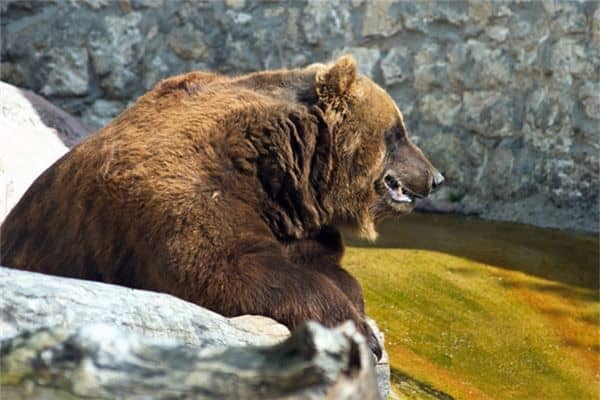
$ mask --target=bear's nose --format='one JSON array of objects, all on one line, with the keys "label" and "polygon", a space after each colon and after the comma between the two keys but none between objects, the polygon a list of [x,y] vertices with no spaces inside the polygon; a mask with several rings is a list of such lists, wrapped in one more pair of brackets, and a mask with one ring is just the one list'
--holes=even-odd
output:
[{"label": "bear's nose", "polygon": [[438,171],[435,171],[432,178],[432,189],[434,189],[440,186],[445,180],[444,176]]}]

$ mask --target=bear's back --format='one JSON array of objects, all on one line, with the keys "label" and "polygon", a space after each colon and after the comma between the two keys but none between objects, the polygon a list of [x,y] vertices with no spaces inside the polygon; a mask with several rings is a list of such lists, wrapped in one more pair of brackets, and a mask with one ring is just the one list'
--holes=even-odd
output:
[{"label": "bear's back", "polygon": [[[2,265],[58,275],[122,284],[133,287],[149,286],[136,281],[141,270],[159,271],[163,266],[155,255],[170,244],[165,242],[170,235],[167,230],[181,225],[190,208],[202,213],[202,223],[215,228],[224,217],[218,213],[226,206],[222,188],[227,171],[246,169],[249,175],[258,156],[245,130],[253,121],[264,121],[279,108],[284,115],[294,108],[277,82],[270,84],[271,75],[255,75],[235,81],[215,74],[195,72],[163,80],[104,128],[89,137],[56,162],[37,178],[3,223],[0,231]],[[248,190],[243,195],[250,207],[258,208],[256,192]],[[221,208],[205,206],[216,200],[221,202]],[[197,243],[183,243],[176,246],[198,247]],[[157,262],[155,268],[146,264]]]}]

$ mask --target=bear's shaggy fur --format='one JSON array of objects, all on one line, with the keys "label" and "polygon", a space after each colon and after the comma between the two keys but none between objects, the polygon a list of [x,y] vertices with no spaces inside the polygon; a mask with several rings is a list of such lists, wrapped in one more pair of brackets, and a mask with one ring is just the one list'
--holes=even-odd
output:
[{"label": "bear's shaggy fur", "polygon": [[314,65],[304,69],[261,72],[235,78],[196,72],[164,80],[103,129],[95,133],[51,166],[35,181],[2,225],[0,252],[4,266],[166,292],[226,315],[255,314],[267,315],[293,328],[305,319],[313,319],[330,326],[351,318],[366,336],[375,354],[381,350],[364,319],[363,300],[359,283],[339,265],[344,250],[338,228],[347,225],[372,240],[375,236],[374,221],[383,216],[411,212],[415,197],[428,195],[437,172],[407,137],[401,114],[391,98],[371,80],[358,74],[353,58],[343,57],[332,65]]}]

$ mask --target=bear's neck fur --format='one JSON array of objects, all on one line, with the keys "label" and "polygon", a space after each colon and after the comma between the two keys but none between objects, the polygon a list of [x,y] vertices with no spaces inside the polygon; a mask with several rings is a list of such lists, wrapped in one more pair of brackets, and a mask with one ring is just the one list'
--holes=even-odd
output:
[{"label": "bear's neck fur", "polygon": [[[263,216],[275,234],[282,240],[299,239],[309,236],[325,226],[334,225],[344,225],[358,232],[360,236],[374,241],[376,234],[373,219],[369,207],[375,194],[374,188],[359,181],[373,179],[366,173],[374,169],[369,167],[359,171],[352,164],[358,159],[374,159],[370,157],[362,157],[363,148],[349,143],[357,139],[347,132],[343,135],[337,131],[345,116],[346,98],[324,99],[318,97],[315,84],[317,75],[314,71],[298,70],[291,74],[289,70],[282,72],[257,73],[237,79],[239,83],[285,101],[286,106],[280,113],[271,112],[268,117],[279,130],[269,132],[271,139],[267,144],[271,149],[260,149],[259,153],[269,156],[259,159],[257,173],[267,196]],[[253,144],[258,148],[266,144],[256,139]]]}]

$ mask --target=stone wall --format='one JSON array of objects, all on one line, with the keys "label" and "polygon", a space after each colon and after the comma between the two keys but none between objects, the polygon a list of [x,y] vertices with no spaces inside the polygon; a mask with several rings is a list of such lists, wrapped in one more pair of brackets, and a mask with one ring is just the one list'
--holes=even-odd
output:
[{"label": "stone wall", "polygon": [[2,1],[2,79],[36,91],[88,123],[101,127],[162,77],[196,69],[214,70],[232,75],[267,68],[296,67],[350,53],[356,57],[362,70],[391,92],[403,112],[413,137],[447,178],[448,185],[435,196],[457,204],[459,210],[479,210],[483,216],[581,230],[598,230],[600,83],[600,10],[598,2],[536,1],[529,2],[449,1],[331,0],[285,1],[279,2],[240,0],[191,1],[175,0],[96,0]]}]

